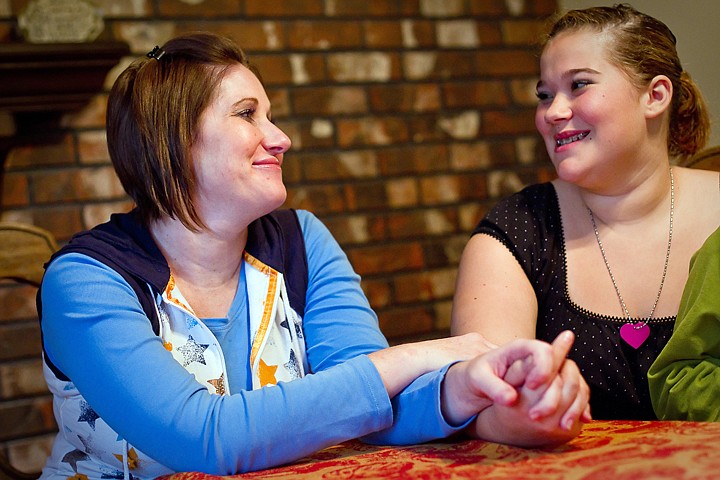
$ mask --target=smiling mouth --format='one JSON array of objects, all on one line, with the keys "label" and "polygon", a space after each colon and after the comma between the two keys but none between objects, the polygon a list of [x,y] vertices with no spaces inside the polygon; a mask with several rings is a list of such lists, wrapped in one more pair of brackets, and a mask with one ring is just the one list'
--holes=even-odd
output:
[{"label": "smiling mouth", "polygon": [[589,135],[589,132],[583,132],[570,136],[556,139],[555,143],[558,147],[572,143],[583,139]]},{"label": "smiling mouth", "polygon": [[276,166],[280,167],[281,166],[281,162],[279,160],[275,159],[273,160],[264,160],[258,161],[253,163],[254,166]]}]

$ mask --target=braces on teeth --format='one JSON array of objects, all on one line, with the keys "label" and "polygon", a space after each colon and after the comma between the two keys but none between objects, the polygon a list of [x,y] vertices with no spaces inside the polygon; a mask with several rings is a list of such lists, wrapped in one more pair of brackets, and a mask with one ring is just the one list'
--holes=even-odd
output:
[{"label": "braces on teeth", "polygon": [[587,132],[583,132],[573,136],[560,139],[556,139],[556,145],[559,146],[565,145],[582,139],[586,137],[588,134]]}]

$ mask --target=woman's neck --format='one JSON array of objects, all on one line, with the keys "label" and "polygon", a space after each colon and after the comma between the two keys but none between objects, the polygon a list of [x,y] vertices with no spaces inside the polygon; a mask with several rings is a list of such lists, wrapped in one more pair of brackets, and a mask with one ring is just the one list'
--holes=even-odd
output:
[{"label": "woman's neck", "polygon": [[188,229],[180,221],[173,219],[165,219],[154,222],[150,227],[150,232],[159,248],[167,260],[174,278],[185,283],[201,285],[208,289],[216,285],[223,285],[230,281],[236,280],[247,239],[247,227],[230,231],[219,232],[210,228],[194,232]]}]

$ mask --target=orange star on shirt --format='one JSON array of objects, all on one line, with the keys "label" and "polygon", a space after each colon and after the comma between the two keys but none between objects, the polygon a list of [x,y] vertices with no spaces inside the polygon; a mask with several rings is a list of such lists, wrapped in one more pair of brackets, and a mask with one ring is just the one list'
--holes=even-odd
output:
[{"label": "orange star on shirt", "polygon": [[[128,465],[129,469],[133,470],[138,468],[139,464],[139,459],[135,449],[131,447],[128,451],[127,454]],[[112,454],[121,462],[123,462],[123,454]]]},{"label": "orange star on shirt", "polygon": [[278,367],[277,365],[271,366],[267,365],[262,359],[260,359],[259,366],[259,375],[261,387],[268,385],[275,385],[277,382],[275,375]]},{"label": "orange star on shirt", "polygon": [[217,394],[222,395],[226,394],[225,393],[225,389],[224,374],[223,372],[220,377],[217,379],[212,379],[208,380],[208,384],[209,382],[215,389]]}]

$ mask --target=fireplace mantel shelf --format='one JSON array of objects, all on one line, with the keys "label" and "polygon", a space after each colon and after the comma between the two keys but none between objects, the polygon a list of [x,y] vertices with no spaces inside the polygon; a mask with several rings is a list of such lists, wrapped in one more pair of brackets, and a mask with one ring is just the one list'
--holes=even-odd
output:
[{"label": "fireplace mantel shelf", "polygon": [[2,198],[5,161],[11,149],[23,145],[41,143],[54,143],[57,139],[57,132],[62,115],[83,108],[94,96],[103,91],[105,80],[109,72],[130,50],[126,42],[107,42],[40,44],[13,42],[0,44],[0,113],[11,114],[12,134],[0,134],[0,202]]},{"label": "fireplace mantel shelf", "polygon": [[26,43],[0,43],[0,110],[10,111],[14,114],[25,112],[66,112],[81,108],[96,94],[102,90],[107,74],[129,50],[128,45],[122,42],[95,42],[89,43],[38,44]]}]

